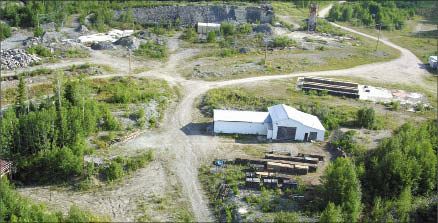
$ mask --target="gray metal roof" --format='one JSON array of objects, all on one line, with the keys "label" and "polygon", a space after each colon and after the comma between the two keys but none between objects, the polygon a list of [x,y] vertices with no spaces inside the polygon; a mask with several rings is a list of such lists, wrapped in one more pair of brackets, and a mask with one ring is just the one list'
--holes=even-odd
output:
[{"label": "gray metal roof", "polygon": [[318,118],[316,116],[305,113],[298,110],[289,106],[283,104],[279,104],[268,108],[271,118],[273,122],[277,122],[282,120],[291,119],[301,123],[302,124],[309,127],[316,129],[323,130],[324,132],[325,128],[322,125]]},{"label": "gray metal roof", "polygon": [[220,121],[241,122],[250,122],[259,123],[270,122],[269,112],[260,112],[248,111],[226,110],[214,110],[214,121]]}]

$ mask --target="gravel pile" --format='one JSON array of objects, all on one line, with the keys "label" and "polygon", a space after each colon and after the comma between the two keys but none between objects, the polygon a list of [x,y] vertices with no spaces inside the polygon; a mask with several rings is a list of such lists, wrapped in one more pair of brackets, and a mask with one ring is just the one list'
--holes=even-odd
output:
[{"label": "gravel pile", "polygon": [[35,62],[38,62],[42,59],[38,57],[28,53],[25,50],[21,49],[12,49],[8,50],[1,50],[1,59],[2,69],[3,67],[6,69],[10,70],[22,67],[26,67]]}]

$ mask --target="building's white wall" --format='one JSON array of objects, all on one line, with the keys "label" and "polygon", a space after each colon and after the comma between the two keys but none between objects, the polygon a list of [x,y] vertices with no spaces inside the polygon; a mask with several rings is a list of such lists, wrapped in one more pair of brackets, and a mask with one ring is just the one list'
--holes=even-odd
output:
[{"label": "building's white wall", "polygon": [[220,31],[220,27],[216,26],[212,26],[198,25],[198,33],[206,34],[212,31],[218,32]]},{"label": "building's white wall", "polygon": [[268,129],[267,134],[267,139],[272,139],[273,135],[273,130]]},{"label": "building's white wall", "polygon": [[217,133],[231,133],[246,134],[267,135],[267,127],[268,126],[263,123],[259,123],[239,122],[231,122],[219,121],[215,121],[214,124],[214,132]]},{"label": "building's white wall", "polygon": [[304,139],[305,133],[309,133],[309,137],[310,136],[310,132],[317,132],[317,141],[323,141],[324,139],[324,131],[317,129],[312,128],[301,124],[301,123],[291,119],[285,119],[287,120],[282,120],[277,123],[273,123],[273,139],[277,139],[278,127],[279,126],[292,127],[296,127],[296,133],[295,140],[303,141]]},{"label": "building's white wall", "polygon": [[430,67],[435,68],[438,66],[438,63],[436,59],[435,61],[431,55],[429,58],[429,63]]}]

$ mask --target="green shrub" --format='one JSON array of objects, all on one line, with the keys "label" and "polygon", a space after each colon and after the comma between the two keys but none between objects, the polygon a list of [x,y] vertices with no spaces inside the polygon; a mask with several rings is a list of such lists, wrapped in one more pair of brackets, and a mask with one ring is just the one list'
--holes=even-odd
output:
[{"label": "green shrub", "polygon": [[274,223],[298,223],[299,221],[299,215],[295,212],[278,212],[280,213],[276,213],[274,217]]},{"label": "green shrub", "polygon": [[248,34],[253,32],[252,25],[247,23],[244,24],[239,27],[239,32],[243,34]]},{"label": "green shrub", "polygon": [[180,38],[185,40],[192,41],[196,40],[198,35],[194,28],[188,27],[190,28],[186,28]]},{"label": "green shrub", "polygon": [[391,102],[392,108],[393,111],[398,111],[400,108],[400,102],[398,101],[393,101]]},{"label": "green shrub", "polygon": [[362,108],[357,111],[357,123],[359,127],[364,127],[370,129],[372,129],[374,126],[376,121],[376,117],[374,109],[371,107],[369,108]]},{"label": "green shrub", "polygon": [[27,53],[35,54],[39,56],[46,57],[51,57],[53,56],[51,52],[48,48],[45,47],[40,44],[36,45],[38,46],[35,46],[25,49],[29,52]]},{"label": "green shrub", "polygon": [[113,161],[112,161],[109,166],[107,171],[106,176],[107,181],[112,181],[116,180],[120,178],[124,175],[123,167],[122,166],[119,162]]},{"label": "green shrub", "polygon": [[40,37],[44,34],[44,30],[40,27],[36,27],[34,30],[33,35],[34,33],[34,37]]},{"label": "green shrub", "polygon": [[12,34],[11,30],[9,26],[10,25],[4,24],[6,23],[1,23],[0,26],[0,39],[1,41],[11,36]]},{"label": "green shrub", "polygon": [[421,103],[420,103],[416,105],[415,110],[420,112],[424,111],[424,105]]},{"label": "green shrub", "polygon": [[151,42],[146,42],[148,43],[141,43],[139,49],[138,49],[134,51],[134,55],[139,56],[148,56],[152,58],[164,58],[168,56],[166,45],[162,46],[159,45]]},{"label": "green shrub", "polygon": [[359,155],[366,151],[365,150],[362,146],[359,145],[355,142],[354,137],[356,135],[356,131],[353,130],[349,130],[340,138],[336,140],[330,142],[334,147],[338,147],[342,149],[344,151],[351,155]]},{"label": "green shrub", "polygon": [[220,57],[228,57],[238,54],[238,50],[236,49],[222,49],[219,54]]},{"label": "green shrub", "polygon": [[297,42],[293,40],[288,38],[289,37],[282,36],[278,36],[274,38],[273,46],[276,47],[287,47],[294,46],[296,43]]},{"label": "green shrub", "polygon": [[214,31],[210,31],[212,32],[209,32],[207,38],[207,42],[212,43],[216,42],[216,33]]},{"label": "green shrub", "polygon": [[151,127],[155,127],[157,123],[157,122],[155,117],[151,117],[149,120],[149,123]]},{"label": "green shrub", "polygon": [[166,29],[161,25],[156,24],[153,29],[152,32],[157,35],[162,35],[166,33]]},{"label": "green shrub", "polygon": [[221,23],[220,32],[225,36],[231,36],[235,34],[235,29],[236,29],[235,25],[234,25],[224,22]]},{"label": "green shrub", "polygon": [[[322,33],[326,33],[339,36],[345,36],[346,33],[341,29],[332,25],[328,22],[322,19],[318,19],[318,24],[316,28],[316,31]],[[307,26],[303,27],[306,29],[307,29]]]},{"label": "green shrub", "polygon": [[47,68],[38,68],[40,69],[36,69],[31,71],[24,71],[19,74],[20,76],[24,76],[31,77],[42,75],[53,74],[54,72],[54,70]]}]

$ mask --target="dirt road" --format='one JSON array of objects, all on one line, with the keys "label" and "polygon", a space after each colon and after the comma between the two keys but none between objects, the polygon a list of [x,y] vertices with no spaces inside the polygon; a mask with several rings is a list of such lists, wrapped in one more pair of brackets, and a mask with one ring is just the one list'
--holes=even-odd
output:
[{"label": "dirt road", "polygon": [[[205,196],[198,178],[198,168],[203,163],[213,154],[217,154],[221,145],[218,138],[202,134],[200,127],[192,123],[193,117],[198,111],[195,107],[195,100],[209,90],[214,88],[240,84],[244,83],[302,76],[328,76],[332,75],[341,76],[354,76],[376,81],[391,83],[417,84],[436,91],[433,87],[424,83],[422,77],[426,74],[420,65],[420,61],[409,51],[388,41],[380,41],[401,51],[401,58],[388,62],[370,64],[342,70],[300,73],[270,76],[263,76],[216,82],[209,82],[183,79],[175,69],[179,64],[184,63],[184,59],[197,52],[193,50],[178,50],[178,45],[174,45],[174,51],[169,60],[164,66],[141,73],[135,76],[147,76],[163,78],[171,84],[180,86],[183,92],[183,97],[174,107],[166,112],[165,118],[159,131],[147,132],[127,143],[116,145],[117,150],[125,154],[131,152],[152,148],[166,160],[166,164],[172,174],[176,175],[177,181],[182,187],[183,194],[189,201],[195,217],[194,221],[205,222],[214,221],[214,217],[208,207],[208,201]],[[79,197],[82,207],[101,213],[114,214],[116,220],[132,220],[123,212],[133,209],[120,203],[115,212],[112,203],[102,201],[97,208],[95,200],[108,196],[112,193],[100,192],[92,195]],[[128,180],[129,184],[137,185],[141,190],[141,194],[139,195],[128,186],[123,186],[116,190],[122,192],[125,200],[127,196],[142,196],[150,192],[154,192],[160,184],[154,184],[139,177],[135,177]],[[42,188],[25,188],[18,191],[33,199],[50,203],[54,202],[40,197],[47,197],[48,189]],[[66,194],[63,202],[74,203],[73,197],[66,195],[70,192],[57,192],[58,199],[63,199],[62,193]],[[126,61],[121,60],[111,65],[120,70],[127,69]],[[333,24],[343,29],[373,39],[377,38],[350,29]],[[139,176],[149,177],[151,182],[156,182],[156,177],[164,177],[160,171],[159,176],[143,175],[143,169]],[[167,174],[166,180],[170,179],[171,174]],[[90,63],[95,63],[94,59],[90,58]],[[173,44],[177,44],[179,40],[175,39]],[[111,198],[114,203],[118,198]],[[111,76],[122,74],[115,74]]]}]

